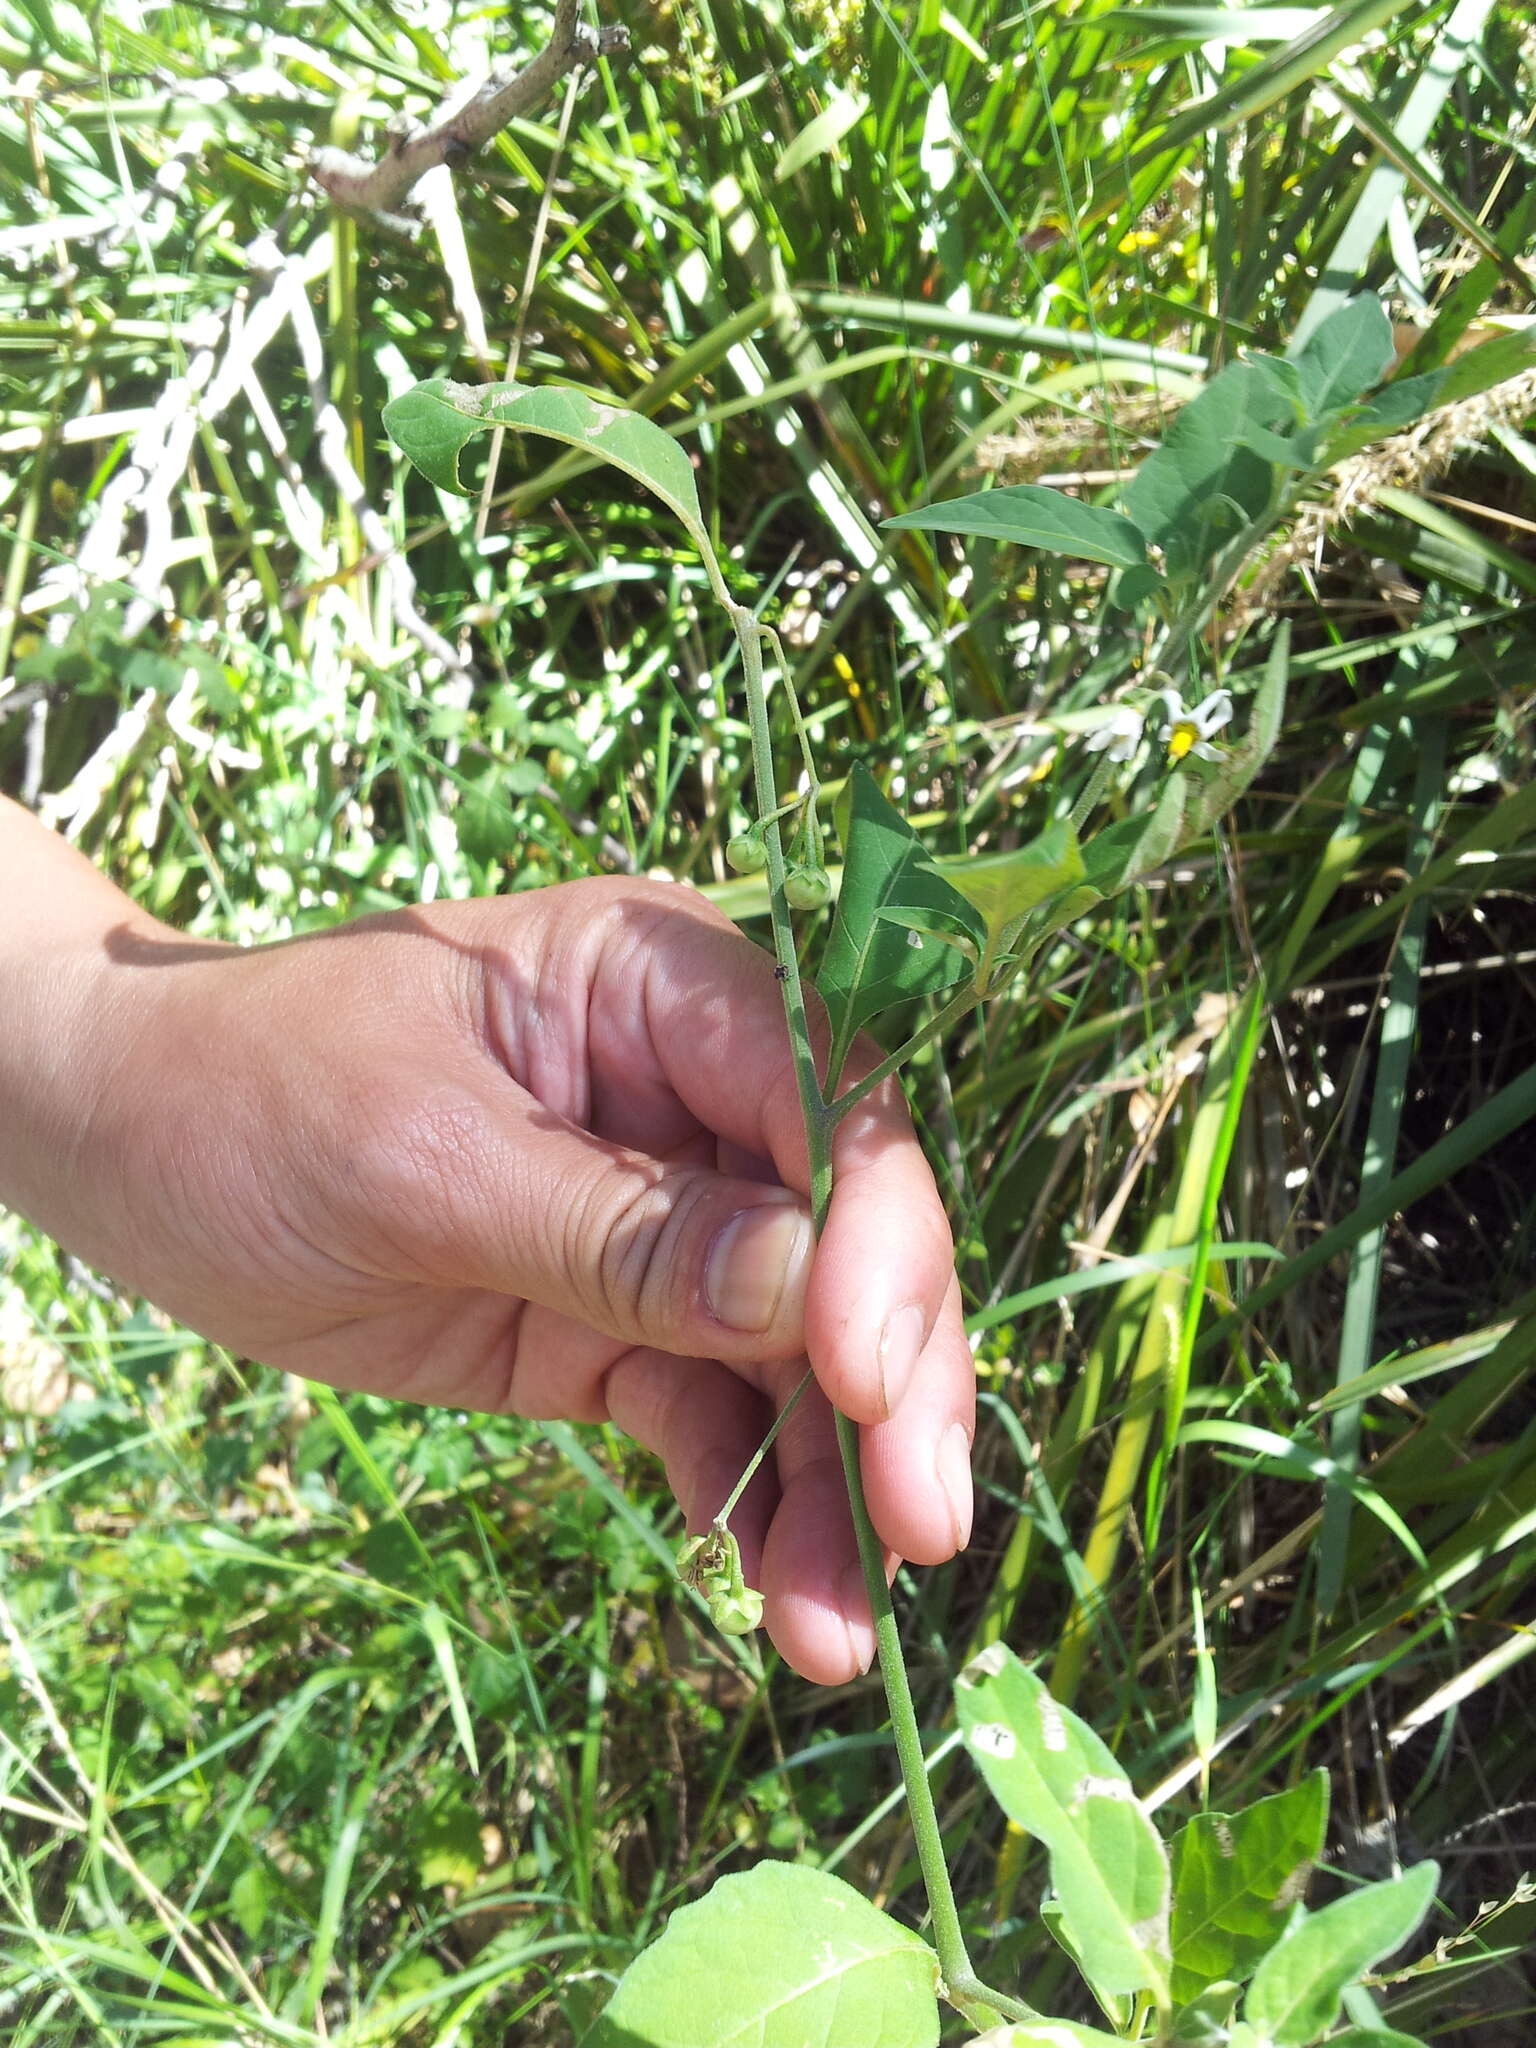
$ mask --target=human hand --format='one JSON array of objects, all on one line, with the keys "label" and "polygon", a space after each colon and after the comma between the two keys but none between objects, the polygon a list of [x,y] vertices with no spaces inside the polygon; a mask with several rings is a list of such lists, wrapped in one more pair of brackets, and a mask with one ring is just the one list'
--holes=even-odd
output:
[{"label": "human hand", "polygon": [[613,1423],[659,1454],[692,1530],[706,1529],[810,1359],[817,1379],[732,1516],[748,1580],[765,1594],[767,1630],[789,1663],[815,1681],[841,1683],[869,1664],[874,1644],[835,1441],[831,1400],[860,1423],[869,1511],[890,1552],[923,1564],[944,1560],[969,1536],[973,1378],[942,1205],[894,1084],[879,1090],[838,1126],[833,1207],[813,1260],[802,1123],[773,963],[700,896],[672,885],[617,879],[574,883],[495,901],[428,905],[251,952],[194,943],[141,919],[108,937],[116,1058],[101,1090],[74,1077],[91,1110],[71,1147],[70,1196],[32,1209],[63,1241],[197,1330],[249,1357],[333,1384],[436,1405]]}]

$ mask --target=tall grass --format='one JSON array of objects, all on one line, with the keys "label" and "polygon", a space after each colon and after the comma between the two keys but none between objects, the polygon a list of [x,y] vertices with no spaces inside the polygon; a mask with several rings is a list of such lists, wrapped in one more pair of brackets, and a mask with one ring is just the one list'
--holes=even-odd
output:
[{"label": "tall grass", "polygon": [[[752,931],[761,896],[723,868],[748,763],[727,648],[692,559],[604,474],[503,449],[483,503],[436,502],[402,476],[376,424],[384,399],[422,375],[575,378],[654,415],[689,448],[732,569],[782,623],[827,781],[866,761],[941,849],[1020,838],[1084,714],[1141,673],[1094,580],[989,547],[879,531],[879,518],[992,473],[1106,487],[1236,350],[1284,348],[1360,282],[1387,300],[1412,374],[1528,309],[1535,45],[1521,7],[1380,0],[1212,17],[1175,7],[815,4],[671,7],[631,23],[636,46],[458,175],[463,244],[329,220],[302,174],[302,149],[429,106],[447,79],[542,26],[439,5],[86,10],[0,0],[0,49],[23,118],[1,131],[0,774],[160,915],[225,937],[264,940],[400,901],[655,868],[705,886]],[[1338,1878],[1433,1850],[1448,1870],[1438,1960],[1382,1993],[1393,2019],[1432,2039],[1509,2043],[1528,2034],[1535,1463],[1531,1171],[1533,376],[1517,326],[1506,381],[1355,463],[1293,518],[1212,615],[1195,655],[1242,690],[1291,623],[1291,701],[1284,741],[1237,818],[1136,897],[1073,930],[1010,1002],[914,1070],[912,1096],[954,1214],[983,1400],[983,1512],[968,1556],[903,1588],[920,1704],[941,1746],[948,1678],[970,1642],[999,1635],[1040,1659],[1164,1803],[1237,1801],[1324,1762],[1334,1774]],[[676,1519],[645,1460],[612,1436],[328,1399],[190,1340],[9,1222],[1,1297],[0,2010],[17,2043],[567,2041],[671,1906],[743,1857],[805,1855],[916,1911],[915,1874],[869,1689],[818,1697],[702,1628],[666,1565]],[[939,1754],[946,1826],[991,1978],[1066,1997],[1021,1846],[988,1835],[971,1784]],[[227,391],[219,377],[271,305],[259,260],[268,234],[306,287]],[[157,477],[167,543],[141,589],[145,524],[113,527],[136,460]]]}]

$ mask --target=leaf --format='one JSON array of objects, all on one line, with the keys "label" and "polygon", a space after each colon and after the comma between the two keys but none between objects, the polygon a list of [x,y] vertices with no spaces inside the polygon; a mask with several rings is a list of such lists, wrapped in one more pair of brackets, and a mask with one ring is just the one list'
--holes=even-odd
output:
[{"label": "leaf", "polygon": [[472,1773],[478,1775],[480,1768],[472,1722],[461,1681],[454,1649],[446,1620],[440,1608],[434,1602],[423,1607],[421,1619],[447,1692],[454,1727]]},{"label": "leaf", "polygon": [[1418,377],[1396,379],[1384,386],[1363,405],[1340,414],[1327,434],[1324,461],[1329,465],[1340,463],[1367,447],[1416,423],[1437,403],[1446,372],[1437,369]]},{"label": "leaf", "polygon": [[1528,326],[1502,333],[1458,355],[1440,372],[1441,386],[1435,401],[1438,406],[1459,403],[1528,371],[1536,362],[1536,326]]},{"label": "leaf", "polygon": [[992,1644],[963,1669],[957,1687],[957,1707],[967,1746],[1000,1806],[1017,1825],[1044,1843],[1065,1926],[1095,1989],[1100,1995],[1151,1989],[1162,2003],[1167,1999],[1170,1958],[1170,1875],[1166,1851],[1119,1764],[1095,1733],[1053,1699],[1041,1681],[1003,1644]]},{"label": "leaf", "polygon": [[1536,360],[1536,328],[1508,332],[1469,350],[1444,367],[1410,378],[1397,377],[1380,388],[1362,407],[1346,416],[1329,437],[1326,460],[1332,465],[1385,437],[1405,430],[1436,409],[1475,397],[1507,380],[1525,373]]},{"label": "leaf", "polygon": [[611,464],[645,486],[676,514],[701,550],[707,542],[691,463],[675,440],[650,420],[572,387],[529,388],[510,383],[472,386],[435,378],[419,384],[388,403],[381,414],[386,430],[412,463],[442,489],[468,495],[458,470],[461,451],[476,435],[501,427],[555,439]]},{"label": "leaf", "polygon": [[1219,1981],[1212,1984],[1178,2010],[1172,2028],[1172,2041],[1182,2048],[1226,2048],[1230,2038],[1231,2024],[1241,1986],[1237,1982]]},{"label": "leaf", "polygon": [[272,1888],[264,1866],[260,1861],[252,1861],[243,1868],[230,1887],[229,1896],[230,1909],[247,1940],[253,1946],[259,1946],[267,1920]]},{"label": "leaf", "polygon": [[1085,872],[1082,884],[1066,892],[1050,909],[1053,929],[1065,926],[1168,860],[1181,842],[1186,796],[1190,785],[1188,776],[1179,772],[1168,776],[1150,816],[1123,820],[1094,835],[1081,849]]},{"label": "leaf", "polygon": [[1148,563],[1134,565],[1118,572],[1112,580],[1107,593],[1107,601],[1112,607],[1126,611],[1133,611],[1167,587],[1165,579]]},{"label": "leaf", "polygon": [[1247,1980],[1265,1953],[1279,1940],[1322,1848],[1328,1805],[1328,1774],[1320,1769],[1297,1785],[1234,1814],[1204,1813],[1195,1816],[1171,1843],[1173,1879],[1172,1937],[1174,2001],[1181,2006],[1195,1999],[1211,1985],[1225,1979]]},{"label": "leaf", "polygon": [[974,535],[1120,568],[1143,567],[1147,562],[1146,538],[1129,519],[1110,508],[1092,505],[1058,491],[1032,484],[995,488],[904,513],[881,522],[886,529],[918,529]]},{"label": "leaf", "polygon": [[780,183],[788,179],[819,155],[833,150],[842,139],[866,115],[870,103],[867,95],[838,90],[834,92],[826,107],[795,135],[782,151],[774,170],[774,182]]},{"label": "leaf", "polygon": [[1250,445],[1256,437],[1270,448],[1276,430],[1296,427],[1296,403],[1288,382],[1265,358],[1230,363],[1177,415],[1161,445],[1146,458],[1124,492],[1125,509],[1146,538],[1163,549],[1172,575],[1188,575],[1198,570],[1227,535],[1260,516],[1271,502],[1275,480],[1273,463]]},{"label": "leaf", "polygon": [[939,913],[938,923],[980,929],[961,898],[929,867],[927,851],[863,766],[855,765],[849,780],[844,870],[836,913],[816,982],[828,1007],[836,1059],[862,1025],[897,1002],[947,988],[968,970],[966,961],[949,947],[910,945],[905,931],[880,916],[887,907]]},{"label": "leaf", "polygon": [[[1087,1978],[1088,1972],[1066,1926],[1060,1902],[1052,1895],[1046,1895],[1040,1902],[1039,1915],[1053,1939],[1074,1964],[1080,1976]],[[1130,1994],[1107,1994],[1099,2001],[1106,2020],[1123,2035],[1133,2020],[1136,2001]]]},{"label": "leaf", "polygon": [[1326,16],[1326,8],[1264,5],[1230,8],[1154,4],[1122,9],[1094,16],[1094,29],[1117,28],[1145,35],[1159,30],[1166,39],[1184,42],[1219,42],[1246,45],[1263,41],[1292,41],[1317,25]]},{"label": "leaf", "polygon": [[426,1886],[468,1888],[480,1878],[484,1864],[480,1817],[465,1799],[445,1798],[434,1809],[411,1824],[408,1835],[409,1853],[421,1882]]},{"label": "leaf", "polygon": [[1058,820],[1029,843],[1013,851],[984,855],[939,856],[930,863],[947,884],[978,912],[985,928],[990,953],[1011,945],[1029,914],[1084,879],[1085,870],[1076,835],[1068,820]]},{"label": "leaf", "polygon": [[1260,1962],[1247,1992],[1243,2016],[1256,2031],[1280,2048],[1305,2048],[1327,2030],[1337,2018],[1344,1989],[1404,1943],[1418,1927],[1433,1898],[1440,1870],[1432,1860],[1418,1863],[1397,1879],[1374,1884],[1336,1900],[1313,1915],[1299,1910],[1289,1929]]},{"label": "leaf", "polygon": [[897,906],[881,908],[877,913],[880,919],[917,936],[921,940],[931,940],[954,949],[962,955],[969,967],[974,968],[981,954],[975,932],[957,916],[951,917],[940,911]]},{"label": "leaf", "polygon": [[1388,372],[1395,358],[1391,324],[1378,300],[1367,292],[1341,305],[1315,328],[1299,351],[1290,358],[1300,376],[1302,393],[1310,418],[1317,421],[1353,403]]},{"label": "leaf", "polygon": [[930,2048],[939,2041],[936,1961],[925,1943],[872,1905],[843,1880],[803,1866],[766,1861],[745,1874],[722,1878],[703,1899],[674,1913],[664,1933],[625,1972],[609,2005],[585,2041],[584,2048],[807,2048]]}]

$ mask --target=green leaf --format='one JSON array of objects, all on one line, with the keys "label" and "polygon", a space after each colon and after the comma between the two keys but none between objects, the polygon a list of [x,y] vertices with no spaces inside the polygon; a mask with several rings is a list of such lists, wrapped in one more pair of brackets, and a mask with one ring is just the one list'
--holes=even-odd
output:
[{"label": "green leaf", "polygon": [[981,954],[975,930],[958,916],[950,916],[941,911],[894,906],[881,908],[877,914],[881,920],[928,940],[953,948],[962,955],[969,967],[974,968]]},{"label": "green leaf", "polygon": [[1435,401],[1438,406],[1459,403],[1526,372],[1536,363],[1536,328],[1525,327],[1503,333],[1456,356],[1441,372],[1441,385]]},{"label": "green leaf", "polygon": [[442,489],[468,495],[458,470],[461,451],[475,436],[501,427],[555,439],[616,467],[646,487],[673,511],[706,554],[707,541],[691,463],[679,444],[653,422],[572,387],[529,388],[510,383],[473,386],[437,378],[419,384],[386,404],[382,416],[386,431],[417,468]]},{"label": "green leaf", "polygon": [[1394,379],[1371,397],[1365,404],[1335,416],[1335,422],[1327,432],[1325,462],[1330,465],[1339,463],[1376,442],[1412,426],[1437,404],[1446,373],[1441,369],[1420,376]]},{"label": "green leaf", "polygon": [[1068,821],[1059,819],[1029,843],[1013,851],[984,855],[939,856],[930,863],[944,881],[976,910],[984,924],[990,953],[1011,945],[1031,913],[1083,880],[1086,870],[1074,830]]},{"label": "green leaf", "polygon": [[1130,519],[1109,508],[1088,504],[1061,492],[1032,484],[995,488],[904,513],[882,522],[886,529],[918,529],[974,535],[1120,568],[1142,567],[1147,563],[1146,539]]},{"label": "green leaf", "polygon": [[819,155],[834,150],[842,139],[867,113],[870,103],[867,95],[838,90],[833,93],[826,107],[793,137],[782,152],[774,170],[774,182],[780,183],[788,179]]},{"label": "green leaf", "polygon": [[1173,1839],[1172,1992],[1178,2005],[1194,2000],[1212,1984],[1225,1979],[1246,1980],[1282,1934],[1322,1848],[1328,1805],[1328,1774],[1320,1769],[1297,1785],[1234,1814],[1201,1813]]},{"label": "green leaf", "polygon": [[1265,358],[1230,363],[1177,415],[1162,443],[1142,464],[1124,492],[1125,509],[1149,541],[1163,548],[1171,575],[1188,575],[1199,569],[1229,535],[1266,512],[1275,491],[1273,462],[1251,445],[1256,439],[1272,449],[1278,432],[1296,427],[1296,403],[1289,381]]},{"label": "green leaf", "polygon": [[1393,334],[1389,320],[1376,297],[1364,293],[1338,308],[1317,326],[1291,360],[1300,375],[1302,394],[1310,417],[1316,421],[1351,404],[1386,374],[1394,362]]},{"label": "green leaf", "polygon": [[1244,2019],[1278,2048],[1307,2048],[1336,2021],[1344,1989],[1412,1936],[1431,1904],[1439,1874],[1438,1865],[1426,1860],[1395,1879],[1368,1886],[1335,1901],[1312,1915],[1300,1910],[1281,1939],[1261,1961],[1249,1987],[1244,2008]]},{"label": "green leaf", "polygon": [[433,1602],[422,1609],[421,1619],[448,1696],[452,1720],[471,1772],[478,1775],[480,1768],[472,1723],[447,1622],[440,1608]]},{"label": "green leaf", "polygon": [[[1059,1900],[1048,1894],[1040,1901],[1039,1916],[1053,1939],[1074,1964],[1080,1976],[1088,1977],[1086,1966],[1070,1935]],[[1130,2026],[1134,2015],[1136,2000],[1131,1994],[1106,1994],[1099,2000],[1105,2019],[1123,2035]]]},{"label": "green leaf", "polygon": [[1536,359],[1536,330],[1522,329],[1501,334],[1465,352],[1443,367],[1409,378],[1398,377],[1381,387],[1362,407],[1346,416],[1329,437],[1326,461],[1333,464],[1388,436],[1403,431],[1437,408],[1461,403],[1529,370]]},{"label": "green leaf", "polygon": [[484,1853],[481,1837],[481,1818],[466,1800],[452,1797],[441,1800],[430,1812],[415,1819],[408,1828],[409,1854],[422,1884],[432,1887],[470,1887],[482,1876]]},{"label": "green leaf", "polygon": [[1053,1699],[1041,1681],[1003,1644],[992,1644],[963,1669],[957,1687],[957,1706],[966,1744],[999,1804],[1015,1824],[1044,1843],[1066,1930],[1097,1993],[1102,1995],[1149,1989],[1166,2004],[1170,1964],[1170,1873],[1165,1849],[1116,1759],[1092,1730]]},{"label": "green leaf", "polygon": [[1162,865],[1181,844],[1185,804],[1191,779],[1183,773],[1168,775],[1150,816],[1126,819],[1095,834],[1081,849],[1085,873],[1081,885],[1070,889],[1051,905],[1051,926],[1057,929],[1072,922],[1143,875]]},{"label": "green leaf", "polygon": [[861,1026],[896,1002],[947,988],[968,970],[966,961],[951,948],[928,942],[912,946],[905,931],[880,915],[887,908],[937,912],[940,926],[975,924],[965,904],[928,864],[927,851],[863,766],[855,765],[849,780],[844,872],[834,920],[816,982],[829,1010],[836,1060]]},{"label": "green leaf", "polygon": [[1110,28],[1148,35],[1156,32],[1171,41],[1249,44],[1265,41],[1289,42],[1313,28],[1326,14],[1326,8],[1264,5],[1229,8],[1151,4],[1116,10],[1094,16],[1094,30]]},{"label": "green leaf", "polygon": [[1241,1987],[1237,1982],[1219,1981],[1211,1985],[1177,2011],[1172,2030],[1172,2040],[1183,2048],[1226,2048],[1230,2038],[1232,2020]]},{"label": "green leaf", "polygon": [[230,1909],[247,1940],[254,1946],[259,1945],[266,1925],[272,1889],[265,1867],[259,1860],[254,1860],[243,1868],[230,1887],[229,1896]]},{"label": "green leaf", "polygon": [[937,1966],[929,1948],[840,1879],[804,1866],[767,1862],[742,1875],[723,1878],[704,1898],[675,1912],[662,1936],[627,1969],[606,2011],[586,2038],[585,2048],[811,2048],[933,2048],[938,2041]]}]

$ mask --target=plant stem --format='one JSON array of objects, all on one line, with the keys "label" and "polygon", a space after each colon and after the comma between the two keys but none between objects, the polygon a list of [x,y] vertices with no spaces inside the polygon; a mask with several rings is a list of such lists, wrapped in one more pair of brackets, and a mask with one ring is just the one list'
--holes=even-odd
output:
[{"label": "plant stem", "polygon": [[[944,1993],[968,2018],[984,2026],[997,2017],[1034,2018],[1033,2010],[982,1985],[971,1968],[950,1878],[885,1569],[885,1552],[869,1516],[862,1483],[858,1425],[838,1412],[836,1429],[860,1560],[872,1614],[882,1680],[928,1902]],[[776,957],[783,968],[785,1008],[807,1139],[813,1229],[819,1238],[826,1221],[832,1194],[831,1140],[836,1121],[912,1049],[976,1001],[969,988],[899,1054],[857,1084],[834,1106],[828,1105],[817,1076],[790,916],[784,895],[785,874],[761,656],[762,641],[768,635],[749,608],[732,603],[729,612],[742,654],[758,811],[765,846]],[[794,689],[786,667],[785,688]],[[796,731],[805,735],[796,711]]]},{"label": "plant stem", "polygon": [[740,1498],[772,1446],[777,1436],[799,1403],[813,1379],[813,1374],[808,1367],[801,1379],[777,1415],[738,1478],[730,1493],[714,1518],[716,1526],[725,1527]]},{"label": "plant stem", "polygon": [[964,1017],[980,1000],[973,985],[968,984],[960,993],[936,1013],[894,1052],[890,1054],[828,1105],[826,1111],[830,1129],[834,1127],[846,1114],[885,1080],[895,1073],[920,1047]]},{"label": "plant stem", "polygon": [[[762,669],[762,642],[765,631],[750,608],[732,603],[727,606],[742,658],[750,726],[755,790],[765,849],[775,956],[783,972],[784,998],[794,1066],[805,1123],[809,1157],[813,1221],[818,1233],[831,1200],[830,1130],[827,1106],[816,1071],[790,914],[784,894],[786,873]],[[785,687],[791,687],[785,670]]]}]

